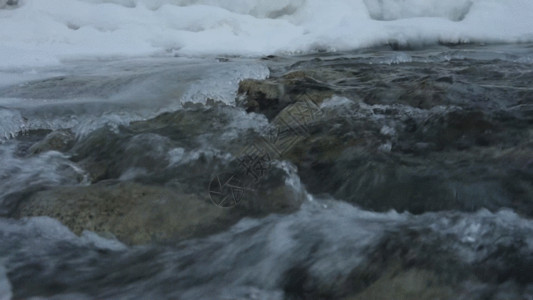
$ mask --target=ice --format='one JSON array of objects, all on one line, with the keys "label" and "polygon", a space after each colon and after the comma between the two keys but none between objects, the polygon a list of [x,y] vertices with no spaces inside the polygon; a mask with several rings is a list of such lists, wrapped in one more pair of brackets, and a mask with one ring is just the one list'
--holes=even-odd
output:
[{"label": "ice", "polygon": [[[192,59],[165,58],[158,59],[83,61],[69,62],[57,68],[39,68],[25,72],[0,71],[0,143],[34,129],[70,129],[79,137],[85,136],[97,129],[106,126],[114,130],[133,121],[150,119],[162,113],[182,109],[182,102],[206,103],[210,98],[234,106],[240,80],[247,78],[264,79],[270,75],[268,67],[260,61],[249,59],[225,59],[216,60],[212,58]],[[242,111],[245,124],[236,123],[223,134],[233,135],[239,128],[257,126],[257,122],[261,115],[249,115]]]},{"label": "ice", "polygon": [[20,132],[24,132],[26,128],[26,123],[24,119],[19,112],[5,108],[0,106],[0,143],[13,137],[17,136]]},{"label": "ice", "polygon": [[533,2],[528,0],[338,0],[332,1],[312,0],[56,0],[21,0],[18,5],[0,10],[0,69],[59,64],[64,60],[92,57],[119,57],[157,55],[199,56],[222,55],[254,56],[283,53],[298,53],[319,50],[347,50],[391,43],[397,45],[423,45],[435,43],[499,42],[512,43],[533,41]]}]

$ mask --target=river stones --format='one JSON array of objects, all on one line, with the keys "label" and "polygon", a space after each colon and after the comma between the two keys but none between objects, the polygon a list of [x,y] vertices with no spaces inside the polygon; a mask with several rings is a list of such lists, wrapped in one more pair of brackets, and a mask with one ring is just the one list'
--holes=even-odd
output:
[{"label": "river stones", "polygon": [[17,217],[42,216],[49,216],[55,218],[71,229],[74,233],[79,234],[84,230],[88,230],[105,235],[111,234],[127,244],[140,244],[184,239],[219,230],[230,221],[229,212],[212,205],[208,200],[194,195],[184,194],[170,188],[151,186],[128,182],[110,184],[105,182],[84,187],[60,187],[45,191],[38,192],[20,204],[15,214]]},{"label": "river stones", "polygon": [[[327,194],[370,210],[381,211],[395,210],[422,213],[430,211],[453,210],[474,211],[484,207],[494,211],[506,207],[513,208],[528,216],[533,216],[532,191],[530,181],[533,175],[532,157],[531,110],[528,100],[533,94],[528,90],[498,88],[502,70],[495,72],[490,64],[482,63],[474,68],[461,62],[438,64],[431,70],[417,63],[394,66],[382,64],[375,65],[338,59],[303,61],[292,66],[284,73],[275,73],[265,80],[242,81],[240,91],[245,97],[244,108],[266,115],[272,124],[285,138],[289,137],[293,143],[280,156],[297,166],[298,174],[309,191],[314,194]],[[255,100],[259,105],[250,107]]]},{"label": "river stones", "polygon": [[225,208],[217,206],[209,197],[207,188],[199,194],[184,193],[180,188],[169,186],[160,186],[131,182],[104,181],[87,186],[73,186],[59,187],[35,192],[19,203],[12,213],[12,217],[48,216],[57,219],[78,235],[87,230],[106,236],[114,236],[119,240],[129,245],[143,244],[155,242],[162,243],[174,242],[185,239],[197,237],[222,231],[244,217],[262,217],[272,213],[290,213],[296,211],[304,200],[304,194],[285,183],[281,173],[273,171],[270,178],[254,186],[252,191],[248,191],[237,199],[238,205]]},{"label": "river stones", "polygon": [[[406,211],[419,214],[431,211],[454,210],[473,211],[484,208],[495,211],[506,207],[516,209],[520,214],[532,216],[533,140],[531,107],[528,103],[529,91],[496,89],[499,73],[491,74],[490,63],[473,68],[457,62],[436,65],[434,70],[417,63],[395,66],[337,59],[303,61],[288,67],[284,71],[274,70],[267,80],[241,80],[237,102],[241,108],[212,103],[206,106],[198,104],[185,105],[182,109],[114,128],[101,128],[75,141],[68,131],[54,131],[30,148],[31,153],[53,150],[65,152],[76,164],[89,173],[93,185],[79,188],[63,187],[34,192],[20,205],[19,217],[44,214],[55,217],[57,211],[69,216],[82,209],[78,205],[86,194],[96,202],[108,203],[104,199],[115,199],[136,208],[132,211],[112,210],[113,218],[99,227],[83,218],[80,226],[70,217],[61,217],[76,232],[82,230],[109,231],[128,243],[139,243],[195,237],[212,225],[199,225],[197,215],[206,214],[206,224],[231,224],[243,217],[260,217],[273,213],[290,213],[296,211],[304,200],[303,189],[285,184],[291,175],[284,173],[279,163],[295,167],[294,175],[314,195],[326,194],[373,211]],[[209,208],[208,187],[213,177],[220,173],[241,174],[250,182],[239,204],[223,214]],[[179,204],[169,200],[165,206],[154,208],[154,216],[145,216],[137,211],[145,211],[157,198],[182,199],[184,209],[192,211],[186,228],[196,228],[187,236],[184,227],[167,218],[163,229],[151,225],[151,219],[161,211],[172,211]],[[268,159],[278,166],[267,168],[262,178],[252,178],[241,162],[249,149],[259,145],[259,152],[280,144],[288,145]],[[130,229],[131,224],[116,216],[128,213],[149,231],[143,233]],[[62,205],[47,204],[47,210],[37,204],[41,198],[47,203],[66,203],[67,211],[62,211]],[[480,72],[491,76],[490,83],[478,82]],[[146,188],[153,197],[139,196]],[[107,211],[92,212],[100,217]],[[202,212],[193,211],[193,207],[206,210]]]}]

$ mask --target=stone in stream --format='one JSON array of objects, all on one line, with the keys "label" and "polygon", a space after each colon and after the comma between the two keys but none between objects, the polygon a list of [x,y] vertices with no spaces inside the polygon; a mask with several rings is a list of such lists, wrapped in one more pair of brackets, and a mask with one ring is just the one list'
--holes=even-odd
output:
[{"label": "stone in stream", "polygon": [[[280,168],[272,168],[258,183],[246,175],[253,184],[237,206],[226,209],[215,206],[209,199],[208,185],[212,175],[225,170],[229,172],[242,173],[242,168],[235,162],[227,160],[226,155],[203,147],[201,141],[208,138],[214,145],[218,139],[220,143],[232,143],[220,136],[225,129],[224,124],[231,124],[231,118],[237,109],[193,107],[186,110],[163,114],[150,120],[133,123],[115,130],[104,127],[78,140],[68,152],[77,165],[89,173],[93,184],[88,186],[43,187],[38,190],[29,191],[20,197],[12,215],[17,218],[35,216],[48,216],[59,220],[77,234],[87,230],[106,235],[111,234],[127,244],[143,244],[153,242],[171,242],[200,236],[221,231],[244,217],[261,217],[273,213],[290,213],[298,209],[304,199],[302,192],[285,183],[287,174]],[[60,132],[51,133],[42,141],[33,146],[34,152],[49,150],[67,144],[55,136],[63,137]],[[247,145],[234,143],[226,149],[238,149]]]},{"label": "stone in stream", "polygon": [[238,92],[244,99],[242,104],[248,112],[262,113],[269,119],[273,118],[287,106],[300,101],[311,100],[315,103],[319,104],[324,100],[330,97],[334,94],[329,86],[311,77],[310,74],[299,72],[293,72],[276,79],[258,80],[244,80],[240,82]]},{"label": "stone in stream", "polygon": [[74,144],[75,136],[70,130],[58,130],[50,133],[44,137],[44,139],[32,145],[29,149],[29,153],[34,154],[53,150],[54,151],[64,152],[68,150]]},{"label": "stone in stream", "polygon": [[134,183],[127,183],[109,184],[104,183],[83,187],[60,187],[36,193],[20,204],[15,215],[16,217],[47,216],[55,218],[71,229],[74,233],[79,234],[84,230],[88,230],[105,235],[112,234],[122,241],[128,244],[137,244],[174,239],[184,239],[214,229],[219,225],[229,221],[228,212],[217,208],[199,197],[180,193],[168,188],[148,186]]},{"label": "stone in stream", "polygon": [[[165,181],[182,172],[174,169],[169,173],[169,166],[175,165],[176,168],[184,164],[188,164],[187,172],[182,175],[190,177],[194,174],[203,178],[209,178],[214,164],[222,164],[225,152],[236,153],[246,145],[233,142],[232,139],[238,139],[246,137],[247,133],[234,124],[232,119],[243,114],[242,110],[225,106],[209,107],[198,105],[191,106],[174,112],[164,113],[149,120],[133,122],[128,126],[121,126],[118,131],[107,128],[98,129],[77,142],[71,150],[72,160],[78,163],[91,174],[92,181],[96,182],[107,179],[116,179],[133,169],[143,170],[150,175],[151,180]],[[201,188],[205,190],[207,182]]]},{"label": "stone in stream", "polygon": [[152,186],[131,182],[103,182],[87,186],[60,187],[37,192],[19,204],[13,216],[18,218],[36,216],[47,216],[57,219],[77,234],[81,234],[85,229],[105,236],[111,234],[121,241],[130,244],[144,244],[152,242],[172,242],[222,231],[244,216],[259,216],[271,213],[286,213],[296,210],[301,202],[297,201],[290,189],[283,186],[265,189],[253,198],[249,196],[242,200],[243,205],[229,209],[223,209],[212,204],[206,195],[185,194],[174,188],[157,186]]}]

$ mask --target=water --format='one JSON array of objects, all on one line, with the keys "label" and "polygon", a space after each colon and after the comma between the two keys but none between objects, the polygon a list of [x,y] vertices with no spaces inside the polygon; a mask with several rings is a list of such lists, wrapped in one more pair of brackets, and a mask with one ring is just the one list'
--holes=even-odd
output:
[{"label": "water", "polygon": [[533,299],[533,183],[533,43],[532,2],[524,0],[401,0],[281,0],[277,1],[159,0],[0,0],[0,133],[0,300],[17,299],[430,299]]},{"label": "water", "polygon": [[[394,51],[383,48],[345,52],[282,57],[205,59],[162,58],[104,61],[73,61],[58,67],[43,67],[4,82],[1,90],[3,142],[0,146],[1,165],[0,170],[0,289],[3,298],[60,299],[321,299],[412,297],[419,294],[422,299],[532,299],[533,244],[530,200],[531,190],[531,89],[531,45],[499,46],[437,47],[412,51]],[[238,172],[238,153],[274,124],[260,113],[246,113],[236,100],[238,82],[245,78],[278,80],[288,72],[317,72],[308,92],[327,84],[337,95],[322,103],[322,118],[309,129],[314,140],[339,136],[336,146],[306,152],[302,144],[276,158],[276,163],[244,194],[238,207],[228,210],[214,206],[208,199],[209,180],[221,172]],[[476,109],[485,115],[495,138],[477,142],[486,133],[463,123],[463,137],[447,139],[452,129],[431,133],[449,117]],[[397,96],[411,88],[405,82],[420,87],[419,82],[431,82],[440,98],[419,95],[420,103]],[[129,223],[121,219],[120,213],[139,221],[150,236],[128,238]],[[186,236],[172,218],[188,221],[197,213],[199,221]],[[43,142],[52,130],[64,130],[60,145]],[[363,141],[365,155],[342,144],[351,141]],[[141,201],[149,201],[158,224],[151,222]],[[89,220],[82,211],[115,223],[101,225]],[[100,212],[100,199],[118,202],[116,207]],[[413,133],[401,122],[426,124]],[[287,96],[303,93],[285,82]],[[337,146],[347,150],[328,159]],[[312,154],[318,167],[306,162]],[[411,178],[410,164],[418,174]],[[457,193],[448,199],[448,190]],[[177,210],[191,211],[182,216]]]},{"label": "water", "polygon": [[[410,259],[410,268],[421,268],[445,273],[461,292],[462,299],[478,298],[490,292],[523,294],[514,299],[527,299],[531,292],[528,275],[531,270],[532,223],[509,211],[504,211],[494,214],[484,211],[471,214],[464,214],[449,212],[416,216],[391,212],[380,214],[362,211],[352,206],[334,201],[316,201],[304,205],[299,212],[291,215],[273,215],[263,219],[244,219],[225,233],[168,247],[126,247],[88,235],[76,237],[60,224],[48,218],[35,218],[23,221],[2,220],[2,253],[18,253],[8,256],[5,261],[15,298],[24,298],[38,295],[51,299],[77,298],[82,299],[102,298],[125,299],[144,298],[181,299],[278,299],[308,297],[317,297],[321,293],[337,298],[356,286],[359,277],[380,275],[397,259]],[[473,278],[466,282],[456,282],[468,272],[493,283],[481,283]],[[385,261],[373,264],[377,257],[384,257]],[[518,288],[509,282],[518,282],[524,288]],[[313,283],[320,284],[323,290],[319,291]]]}]

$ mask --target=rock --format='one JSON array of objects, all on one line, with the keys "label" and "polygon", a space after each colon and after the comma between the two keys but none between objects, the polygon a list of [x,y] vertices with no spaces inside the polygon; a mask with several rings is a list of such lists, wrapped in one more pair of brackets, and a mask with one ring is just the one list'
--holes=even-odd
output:
[{"label": "rock", "polygon": [[445,93],[444,88],[439,86],[440,85],[433,80],[429,79],[424,79],[416,85],[412,87],[407,87],[398,97],[398,102],[407,104],[413,107],[425,109],[429,109],[436,106],[448,104]]},{"label": "rock", "polygon": [[57,151],[64,152],[68,150],[73,146],[75,139],[75,135],[69,130],[58,130],[52,132],[45,136],[43,140],[32,145],[29,150],[29,153],[34,154],[49,151]]},{"label": "rock", "polygon": [[413,299],[426,300],[439,300],[458,299],[458,296],[453,287],[443,284],[436,274],[430,271],[413,269],[401,271],[390,271],[386,273],[360,293],[344,298],[344,300],[361,300],[365,299],[382,300],[388,300],[392,299],[399,300],[409,300]]},{"label": "rock", "polygon": [[285,97],[285,93],[283,85],[279,83],[259,80],[242,80],[239,84],[238,94],[245,96],[243,105],[246,109],[247,112],[260,112],[264,114],[269,118],[271,118],[277,114],[281,109],[290,103],[290,100]]},{"label": "rock", "polygon": [[267,81],[261,80],[245,79],[240,82],[238,91],[239,95],[244,93],[248,95],[252,98],[261,98],[265,100],[277,100],[282,97],[284,93],[284,89],[282,85]]},{"label": "rock", "polygon": [[303,97],[297,101],[289,105],[279,112],[271,122],[278,127],[292,129],[296,133],[300,132],[300,134],[307,133],[312,125],[318,123],[323,114],[320,105],[321,102],[314,101],[311,97]]},{"label": "rock", "polygon": [[84,170],[88,172],[90,182],[95,183],[109,178],[109,173],[108,164],[103,161],[95,161],[93,158],[89,158],[79,162],[78,163]]},{"label": "rock", "polygon": [[311,101],[319,105],[324,100],[331,97],[334,93],[328,85],[317,80],[311,77],[306,72],[291,72],[279,78],[262,80],[244,80],[239,83],[238,94],[245,99],[241,105],[244,106],[247,112],[263,113],[269,119],[273,119],[281,111],[286,107],[294,103]]},{"label": "rock", "polygon": [[224,209],[213,204],[208,197],[208,189],[202,190],[202,194],[184,193],[180,188],[151,185],[132,182],[103,181],[89,186],[79,186],[59,187],[42,191],[37,191],[21,201],[11,214],[15,218],[38,216],[47,216],[57,219],[77,234],[81,234],[85,229],[106,236],[112,234],[124,243],[132,245],[156,242],[162,243],[171,242],[197,237],[222,231],[243,217],[261,217],[273,213],[291,213],[298,209],[303,200],[303,195],[285,185],[282,178],[274,170],[268,179],[254,186],[254,192],[244,195],[237,206]]},{"label": "rock", "polygon": [[298,186],[291,186],[285,183],[287,174],[278,168],[271,168],[266,170],[264,175],[255,182],[252,177],[247,185],[251,191],[245,194],[241,202],[236,206],[236,210],[247,216],[264,216],[273,213],[291,213],[297,211],[306,198],[302,188],[300,190]]},{"label": "rock", "polygon": [[[533,206],[528,199],[533,196],[531,189],[526,182],[533,172],[531,167],[524,168],[515,163],[511,164],[504,162],[509,159],[523,161],[522,166],[531,166],[525,152],[530,152],[532,137],[525,129],[528,121],[508,112],[476,109],[443,108],[437,107],[429,109],[412,108],[406,105],[367,105],[359,100],[343,106],[322,109],[321,115],[311,120],[306,127],[308,135],[298,140],[283,156],[298,167],[300,177],[312,194],[328,193],[341,200],[352,202],[366,209],[385,211],[392,209],[414,213],[457,209],[467,211],[473,211],[483,208],[495,211],[507,206],[519,210],[524,214],[533,216]],[[291,114],[289,105],[271,122],[277,124],[279,119]],[[516,153],[516,157],[502,156],[498,154],[504,150],[509,153]]]},{"label": "rock", "polygon": [[28,199],[20,204],[14,217],[47,216],[55,218],[71,229],[74,233],[79,234],[85,230],[89,230],[103,235],[114,234],[120,241],[130,244],[143,244],[151,242],[160,242],[181,240],[217,231],[223,229],[236,219],[231,217],[231,212],[217,207],[205,199],[196,195],[184,194],[169,188],[145,185],[125,182],[119,183],[103,183],[82,187],[60,187],[45,191],[37,192]]}]

